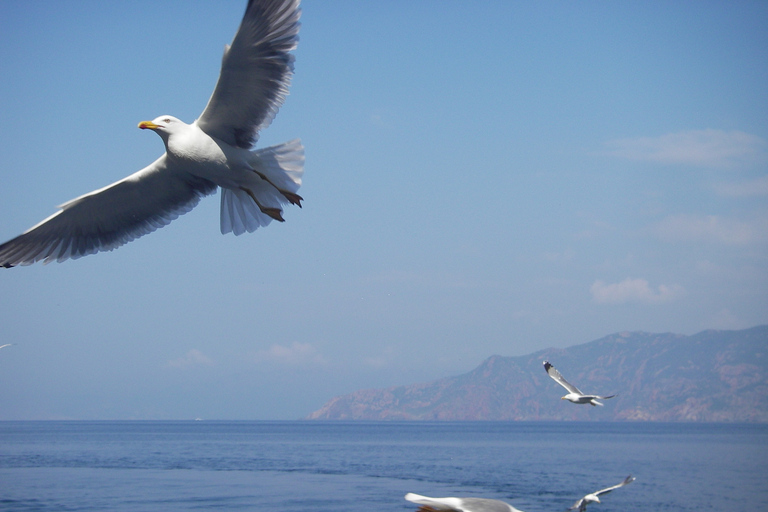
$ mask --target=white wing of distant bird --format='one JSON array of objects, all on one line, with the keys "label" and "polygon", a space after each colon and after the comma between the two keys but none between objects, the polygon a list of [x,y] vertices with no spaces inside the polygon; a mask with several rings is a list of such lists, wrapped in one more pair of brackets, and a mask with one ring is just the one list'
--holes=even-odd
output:
[{"label": "white wing of distant bird", "polygon": [[604,405],[597,400],[599,399],[607,399],[612,398],[617,395],[604,396],[585,394],[575,386],[566,381],[556,368],[547,361],[543,362],[545,370],[549,376],[569,392],[561,398],[577,404],[588,404],[601,406]]},{"label": "white wing of distant bird", "polygon": [[592,493],[588,494],[574,503],[568,510],[574,510],[578,509],[578,512],[584,512],[586,509],[588,504],[592,502],[601,503],[599,496],[610,492],[616,489],[626,485],[634,481],[636,479],[630,475],[625,480],[618,484]]},{"label": "white wing of distant bird", "polygon": [[0,349],[13,345],[13,343],[7,343],[9,344],[0,345]]},{"label": "white wing of distant bird", "polygon": [[[299,0],[250,0],[239,28],[230,46],[225,48],[219,79],[207,105],[198,120],[189,125],[167,114],[141,123],[138,127],[155,131],[163,140],[167,152],[144,169],[113,184],[64,203],[59,211],[10,241],[0,245],[0,266],[7,267],[78,258],[101,251],[109,251],[161,227],[195,207],[202,197],[221,189],[221,232],[238,234],[269,224],[273,220],[283,221],[282,204],[300,205],[302,198],[297,194],[303,173],[304,153],[300,141],[294,140],[277,146],[251,151],[261,129],[269,125],[286,96],[293,71],[293,57],[290,52],[297,46],[300,14]],[[167,76],[155,84],[168,84]],[[179,92],[184,93],[183,84],[177,84]]]},{"label": "white wing of distant bird", "polygon": [[477,498],[459,498],[455,497],[433,498],[411,493],[407,493],[404,499],[421,505],[417,511],[418,512],[454,511],[457,512],[522,512],[503,501],[493,499]]}]

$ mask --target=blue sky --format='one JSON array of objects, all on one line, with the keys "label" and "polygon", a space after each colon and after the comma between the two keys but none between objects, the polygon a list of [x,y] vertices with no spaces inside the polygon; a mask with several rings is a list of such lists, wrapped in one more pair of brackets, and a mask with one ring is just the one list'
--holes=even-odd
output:
[{"label": "blue sky", "polygon": [[[219,234],[218,196],[207,198],[193,211],[164,228],[119,249],[68,262],[3,270],[0,274],[0,343],[15,343],[0,352],[0,419],[289,419],[303,417],[334,396],[364,388],[406,384],[467,372],[492,354],[521,355],[547,347],[566,347],[625,330],[691,334],[706,329],[740,329],[768,322],[768,6],[765,2],[548,2],[306,1],[291,93],[258,146],[302,138],[306,148],[303,209],[288,209],[285,222],[238,237]],[[0,2],[0,238],[9,240],[54,212],[56,205],[117,180],[147,165],[164,151],[159,136],[136,128],[137,122],[169,113],[191,123],[201,112],[216,81],[221,53],[239,25],[245,1]]]}]

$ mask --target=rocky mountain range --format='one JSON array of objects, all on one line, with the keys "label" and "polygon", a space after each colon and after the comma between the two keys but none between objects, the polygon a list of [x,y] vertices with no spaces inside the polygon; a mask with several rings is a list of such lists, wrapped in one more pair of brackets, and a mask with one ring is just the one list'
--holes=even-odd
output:
[{"label": "rocky mountain range", "polygon": [[[623,332],[610,335],[598,340],[562,349],[546,349],[524,356],[512,357],[492,356],[468,373],[435,381],[387,388],[362,390],[334,398],[306,418],[328,420],[554,420],[750,422],[768,422],[768,325],[737,331],[707,330],[691,336],[668,333]],[[602,407],[572,404],[559,398],[567,392],[550,378],[543,369],[543,360],[548,360],[572,383],[587,393],[618,394]]]}]

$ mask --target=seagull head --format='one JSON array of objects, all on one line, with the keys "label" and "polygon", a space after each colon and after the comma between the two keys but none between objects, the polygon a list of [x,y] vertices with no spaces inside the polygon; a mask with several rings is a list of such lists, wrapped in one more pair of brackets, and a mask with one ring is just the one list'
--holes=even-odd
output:
[{"label": "seagull head", "polygon": [[158,117],[151,121],[143,121],[138,124],[139,129],[149,129],[154,131],[165,140],[173,133],[187,125],[173,116],[164,115]]}]

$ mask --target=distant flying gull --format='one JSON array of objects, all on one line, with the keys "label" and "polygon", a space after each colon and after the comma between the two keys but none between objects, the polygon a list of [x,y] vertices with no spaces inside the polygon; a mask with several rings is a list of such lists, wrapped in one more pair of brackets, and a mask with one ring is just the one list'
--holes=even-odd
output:
[{"label": "distant flying gull", "polygon": [[416,512],[432,512],[443,511],[466,512],[522,512],[514,507],[503,501],[493,499],[477,498],[459,498],[455,497],[433,498],[411,493],[407,493],[404,499],[421,505]]},{"label": "distant flying gull", "polygon": [[0,345],[0,349],[13,345],[13,343],[7,343],[9,344]]},{"label": "distant flying gull", "polygon": [[[260,131],[269,125],[286,97],[293,70],[293,55],[289,53],[297,46],[300,14],[299,0],[250,0],[240,26],[231,44],[225,48],[219,79],[207,105],[198,119],[189,125],[167,114],[139,124],[139,128],[153,130],[162,138],[167,152],[146,168],[113,184],[64,203],[59,211],[22,234],[0,246],[0,266],[7,267],[78,258],[101,251],[109,251],[164,226],[195,207],[202,198],[221,188],[220,232],[238,235],[267,225],[273,220],[283,221],[281,204],[301,205],[302,198],[297,194],[303,173],[304,151],[299,139],[251,152]],[[178,91],[183,93],[183,84],[177,84]]]},{"label": "distant flying gull", "polygon": [[604,396],[594,395],[588,395],[584,393],[564,379],[560,373],[547,361],[544,361],[543,364],[546,371],[549,376],[569,392],[561,398],[577,404],[587,404],[603,406],[597,399],[607,399],[612,398],[617,395]]},{"label": "distant flying gull", "polygon": [[578,509],[578,512],[584,512],[586,509],[588,504],[592,502],[601,503],[599,496],[611,492],[611,491],[626,485],[634,481],[636,479],[630,475],[625,480],[618,484],[595,492],[587,495],[577,501],[567,510],[574,510]]}]

